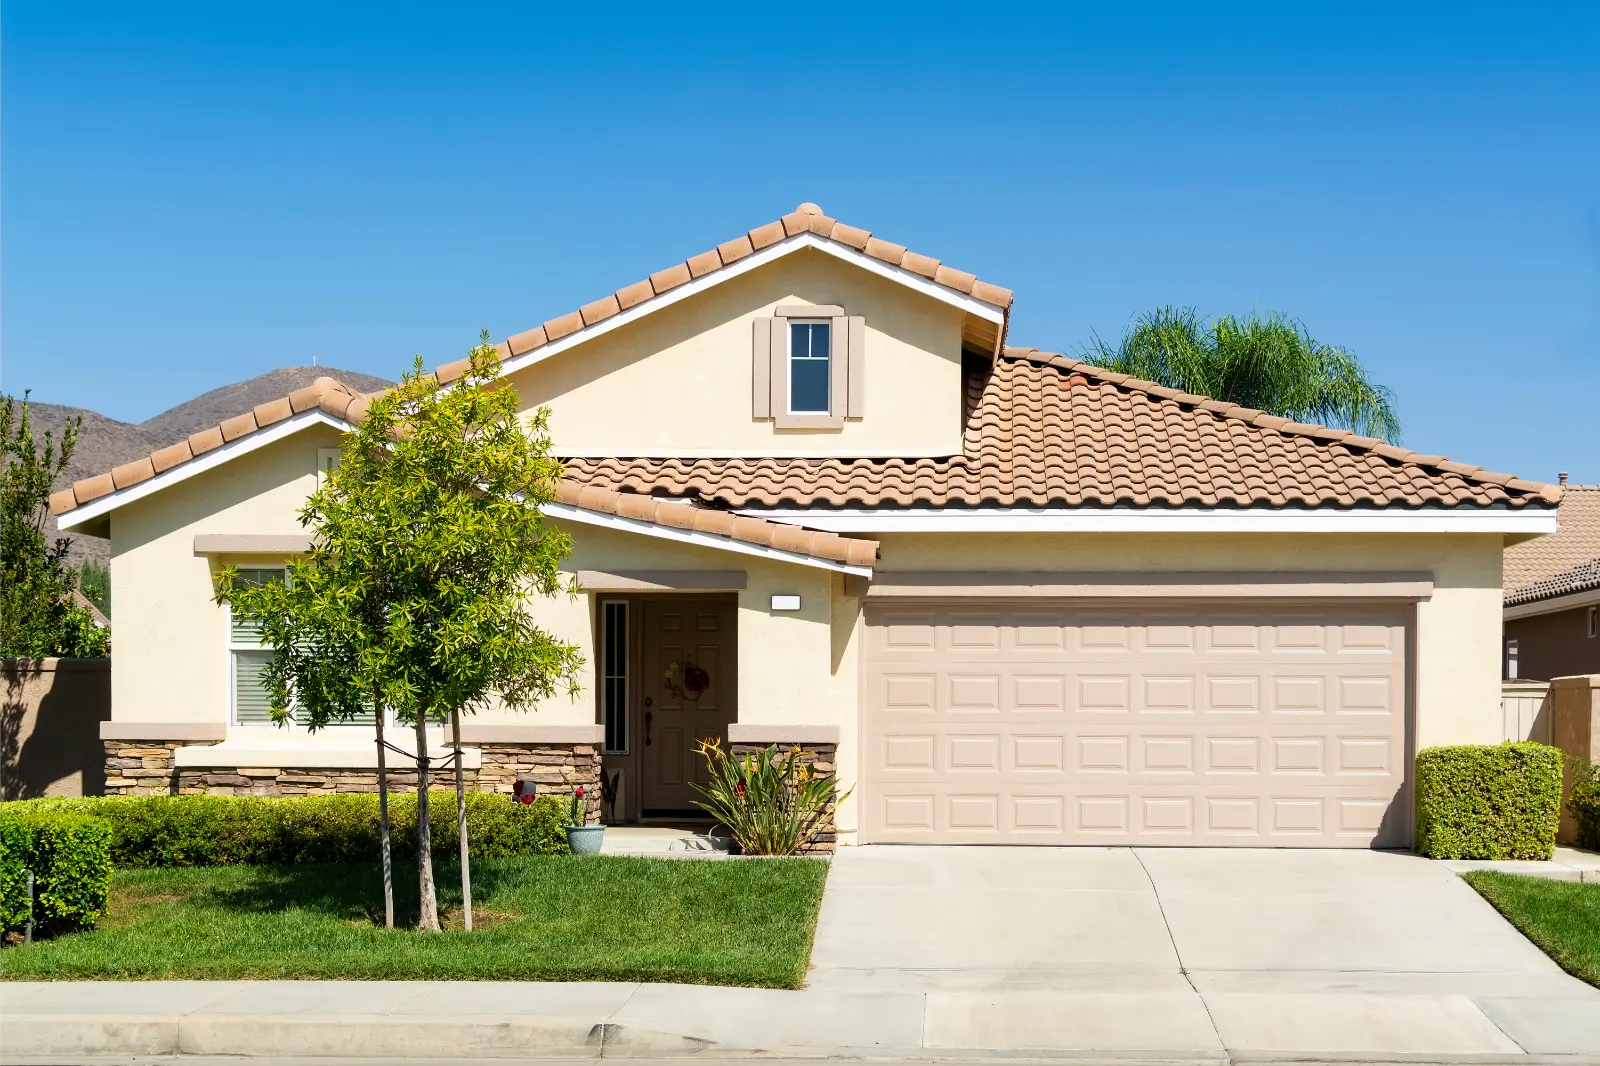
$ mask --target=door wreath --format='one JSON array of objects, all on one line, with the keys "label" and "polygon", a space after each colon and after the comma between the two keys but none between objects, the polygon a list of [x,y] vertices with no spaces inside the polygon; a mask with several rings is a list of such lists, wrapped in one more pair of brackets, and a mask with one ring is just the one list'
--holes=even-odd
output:
[{"label": "door wreath", "polygon": [[674,661],[668,664],[665,671],[664,684],[667,691],[680,700],[691,702],[697,701],[710,687],[711,679],[707,671],[693,663],[681,663]]}]

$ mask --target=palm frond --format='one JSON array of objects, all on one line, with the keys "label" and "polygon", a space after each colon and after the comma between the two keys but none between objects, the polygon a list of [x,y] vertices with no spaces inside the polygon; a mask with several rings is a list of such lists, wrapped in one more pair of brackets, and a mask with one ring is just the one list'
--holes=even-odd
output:
[{"label": "palm frond", "polygon": [[1397,442],[1401,431],[1393,391],[1374,382],[1353,351],[1317,341],[1301,322],[1277,312],[1256,313],[1244,319],[1228,315],[1203,323],[1194,309],[1164,306],[1136,317],[1116,347],[1108,344],[1096,334],[1079,355],[1090,363],[1180,390],[1238,404],[1301,422],[1319,423]]}]

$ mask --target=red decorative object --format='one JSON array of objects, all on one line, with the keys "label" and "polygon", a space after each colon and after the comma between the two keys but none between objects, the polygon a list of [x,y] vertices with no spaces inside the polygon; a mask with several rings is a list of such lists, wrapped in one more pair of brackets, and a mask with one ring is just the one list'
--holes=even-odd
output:
[{"label": "red decorative object", "polygon": [[708,672],[694,663],[679,663],[675,661],[668,664],[665,672],[664,683],[667,691],[680,700],[697,701],[710,687],[712,681]]}]

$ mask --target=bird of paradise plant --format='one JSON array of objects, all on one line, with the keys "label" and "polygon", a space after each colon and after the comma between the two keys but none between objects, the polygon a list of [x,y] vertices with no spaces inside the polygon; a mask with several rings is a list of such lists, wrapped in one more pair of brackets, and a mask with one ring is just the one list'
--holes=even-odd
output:
[{"label": "bird of paradise plant", "polygon": [[746,855],[791,855],[800,851],[822,831],[825,816],[850,793],[839,794],[834,778],[817,774],[800,746],[782,752],[776,745],[745,755],[732,755],[722,749],[719,739],[702,740],[697,752],[708,761],[709,783],[692,785],[705,798],[697,804],[729,829]]}]

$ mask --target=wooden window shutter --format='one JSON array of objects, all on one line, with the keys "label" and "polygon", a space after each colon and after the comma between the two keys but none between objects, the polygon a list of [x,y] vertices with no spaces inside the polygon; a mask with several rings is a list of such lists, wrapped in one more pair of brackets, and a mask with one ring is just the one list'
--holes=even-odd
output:
[{"label": "wooden window shutter", "polygon": [[836,418],[844,417],[847,408],[849,380],[848,375],[849,362],[849,319],[844,316],[831,317],[830,340],[830,413]]},{"label": "wooden window shutter", "polygon": [[769,376],[771,392],[769,406],[774,416],[788,415],[788,320],[782,316],[767,320],[770,324],[770,367]]},{"label": "wooden window shutter", "polygon": [[772,358],[772,343],[775,332],[774,328],[775,318],[756,318],[753,323],[752,398],[753,404],[752,419],[767,419],[773,416],[772,399],[772,374],[774,362]]},{"label": "wooden window shutter", "polygon": [[865,368],[865,321],[863,316],[848,316],[848,345],[845,363],[847,370],[847,402],[844,413],[847,418],[864,418]]}]

